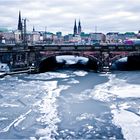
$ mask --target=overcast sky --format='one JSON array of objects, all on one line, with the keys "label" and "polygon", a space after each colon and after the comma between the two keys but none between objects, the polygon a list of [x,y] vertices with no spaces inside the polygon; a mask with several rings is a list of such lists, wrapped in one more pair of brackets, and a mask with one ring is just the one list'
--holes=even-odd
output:
[{"label": "overcast sky", "polygon": [[62,31],[64,34],[69,33],[73,33],[73,28],[74,20],[77,19],[77,22],[80,18],[82,27],[82,31],[87,32],[95,32],[95,28],[97,25],[97,31],[105,33],[114,31],[117,32],[121,32],[132,31],[137,32],[140,28],[140,0],[0,0],[0,27],[9,27],[13,29],[17,29],[18,13],[20,9],[22,17],[28,19],[27,26],[28,26],[28,30],[32,30],[33,24],[36,30],[45,30],[45,27],[47,27],[47,31],[55,32],[58,31]]}]

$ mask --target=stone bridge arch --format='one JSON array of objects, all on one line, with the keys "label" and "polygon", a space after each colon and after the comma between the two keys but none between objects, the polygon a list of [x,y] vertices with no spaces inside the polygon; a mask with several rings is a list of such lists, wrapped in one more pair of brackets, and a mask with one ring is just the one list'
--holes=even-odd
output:
[{"label": "stone bridge arch", "polygon": [[109,60],[111,64],[112,64],[118,60],[122,58],[133,56],[138,56],[139,55],[140,57],[140,52],[122,52],[118,53],[115,53],[111,54],[111,55]]},{"label": "stone bridge arch", "polygon": [[100,52],[40,52],[40,56],[38,65],[38,69],[40,67],[41,63],[47,59],[51,58],[52,57],[60,56],[67,55],[76,56],[88,58],[88,59],[97,63],[97,64],[99,68],[102,64],[102,62]]}]

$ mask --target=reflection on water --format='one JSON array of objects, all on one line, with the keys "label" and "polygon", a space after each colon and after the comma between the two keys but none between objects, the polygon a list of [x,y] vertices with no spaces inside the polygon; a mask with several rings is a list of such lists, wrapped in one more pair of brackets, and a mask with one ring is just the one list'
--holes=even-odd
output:
[{"label": "reflection on water", "polygon": [[[76,70],[61,70],[61,71],[30,75],[22,74],[23,75],[7,76],[0,80],[0,139],[43,139],[47,140],[52,139],[126,139],[133,139],[140,138],[139,131],[140,121],[139,117],[140,111],[139,105],[140,105],[139,99],[140,95],[139,91],[140,87],[139,85],[140,81],[137,77],[140,77],[140,72],[122,72],[124,73],[117,72],[113,74],[102,74]],[[131,119],[125,115],[125,114],[129,115]],[[132,118],[135,118],[135,122]],[[131,125],[127,125],[130,123],[131,121]]]}]

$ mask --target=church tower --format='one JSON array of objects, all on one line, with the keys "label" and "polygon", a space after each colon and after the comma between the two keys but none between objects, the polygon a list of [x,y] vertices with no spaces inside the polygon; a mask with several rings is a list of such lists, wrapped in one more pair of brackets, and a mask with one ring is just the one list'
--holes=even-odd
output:
[{"label": "church tower", "polygon": [[33,25],[33,32],[35,32],[35,27]]},{"label": "church tower", "polygon": [[81,27],[81,23],[79,19],[78,29],[78,33],[80,36],[82,28]]},{"label": "church tower", "polygon": [[77,33],[77,28],[76,21],[75,19],[74,28],[74,35],[73,33],[74,37]]},{"label": "church tower", "polygon": [[21,12],[19,10],[19,14],[18,25],[18,30],[21,31],[22,31],[22,21],[21,16]]},{"label": "church tower", "polygon": [[18,25],[17,29],[14,33],[15,37],[15,42],[18,43],[22,43],[23,39],[23,34],[22,23],[21,12],[19,11]]}]

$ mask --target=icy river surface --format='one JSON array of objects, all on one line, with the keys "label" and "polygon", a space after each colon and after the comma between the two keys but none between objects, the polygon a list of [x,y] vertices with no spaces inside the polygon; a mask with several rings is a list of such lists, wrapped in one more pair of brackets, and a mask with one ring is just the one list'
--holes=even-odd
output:
[{"label": "icy river surface", "polygon": [[18,139],[41,140],[46,140],[85,139],[119,139],[136,140],[140,139],[140,71],[126,72],[117,71],[110,74],[103,74],[78,70],[60,70],[55,72],[49,72],[38,74],[27,75],[27,74],[8,76],[0,79],[0,139]]}]

